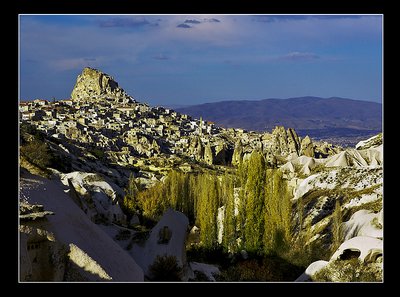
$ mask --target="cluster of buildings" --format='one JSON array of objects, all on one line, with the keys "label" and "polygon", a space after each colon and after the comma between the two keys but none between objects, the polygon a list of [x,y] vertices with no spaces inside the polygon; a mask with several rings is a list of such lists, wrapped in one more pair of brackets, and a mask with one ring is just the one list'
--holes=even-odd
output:
[{"label": "cluster of buildings", "polygon": [[201,142],[205,144],[212,142],[212,137],[222,131],[212,123],[201,120],[194,120],[190,116],[176,112],[170,109],[161,107],[151,107],[145,104],[135,102],[123,103],[113,101],[101,100],[96,101],[67,99],[50,102],[46,100],[38,99],[28,102],[19,102],[20,121],[28,121],[38,129],[53,137],[70,141],[82,147],[89,148],[97,148],[109,153],[118,159],[131,164],[138,157],[156,157],[160,154],[164,153],[176,155],[184,155],[196,159],[197,152],[192,142]]}]

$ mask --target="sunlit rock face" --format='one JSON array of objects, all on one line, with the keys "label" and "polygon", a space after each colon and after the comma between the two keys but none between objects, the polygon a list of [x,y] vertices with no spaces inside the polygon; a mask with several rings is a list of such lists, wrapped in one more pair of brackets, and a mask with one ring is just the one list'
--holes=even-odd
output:
[{"label": "sunlit rock face", "polygon": [[119,87],[117,82],[111,76],[100,71],[92,68],[86,67],[78,77],[75,85],[73,90],[71,94],[71,99],[79,101],[102,100],[106,100],[115,101],[121,103],[135,102],[133,98],[126,93],[123,89]]}]

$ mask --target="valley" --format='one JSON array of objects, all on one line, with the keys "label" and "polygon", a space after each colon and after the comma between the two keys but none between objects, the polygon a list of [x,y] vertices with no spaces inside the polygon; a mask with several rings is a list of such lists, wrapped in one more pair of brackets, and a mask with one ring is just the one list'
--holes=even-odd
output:
[{"label": "valley", "polygon": [[177,111],[206,119],[226,128],[241,128],[261,132],[272,130],[276,126],[282,126],[294,128],[301,137],[308,136],[315,140],[327,142],[345,147],[353,147],[360,141],[382,132],[382,105],[377,103],[336,97],[324,98],[307,96],[295,98],[281,99],[247,100],[224,101],[208,103],[177,108]]},{"label": "valley", "polygon": [[[324,121],[315,126],[310,119],[317,121],[322,118],[306,112],[310,98],[295,99],[303,104],[290,121],[265,125],[257,120],[257,113],[253,113],[253,126],[245,126],[238,116],[235,122],[218,115],[219,121],[203,111],[195,112],[188,109],[173,109],[141,103],[125,92],[111,76],[93,68],[84,68],[77,79],[70,99],[54,101],[39,99],[19,104],[20,137],[19,228],[20,281],[90,282],[101,281],[129,282],[160,281],[208,281],[229,282],[235,281],[310,282],[383,282],[383,137],[379,115],[367,123],[353,117],[348,126],[326,127]],[[320,99],[319,104],[326,107],[329,102],[342,99]],[[293,119],[302,120],[300,114],[305,114],[307,124],[299,125]],[[228,111],[231,107],[229,103],[216,109]],[[369,106],[359,111],[366,118]]]}]

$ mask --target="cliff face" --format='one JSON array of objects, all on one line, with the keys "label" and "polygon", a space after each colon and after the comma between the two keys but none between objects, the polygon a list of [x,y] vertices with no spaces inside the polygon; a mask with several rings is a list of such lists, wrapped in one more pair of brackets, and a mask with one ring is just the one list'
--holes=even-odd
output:
[{"label": "cliff face", "polygon": [[77,77],[77,81],[71,94],[71,99],[79,101],[80,100],[99,100],[104,99],[108,100],[115,101],[122,103],[134,102],[134,99],[126,93],[123,89],[119,87],[117,82],[111,76],[100,71],[99,70],[87,67],[83,69],[82,73]]}]

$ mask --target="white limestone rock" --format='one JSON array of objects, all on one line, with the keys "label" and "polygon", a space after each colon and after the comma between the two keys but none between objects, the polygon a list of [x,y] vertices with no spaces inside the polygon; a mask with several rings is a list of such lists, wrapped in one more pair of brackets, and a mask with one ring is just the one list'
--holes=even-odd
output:
[{"label": "white limestone rock", "polygon": [[349,221],[343,223],[343,233],[345,241],[358,236],[364,236],[373,237],[381,239],[383,238],[383,228],[382,223],[380,220],[381,214],[384,212],[382,211],[376,214],[371,211],[363,209],[364,210],[360,210],[353,214]]},{"label": "white limestone rock", "polygon": [[361,141],[356,144],[355,148],[358,150],[366,149],[380,146],[383,142],[383,135],[384,134],[380,133],[379,134],[372,137],[366,140]]},{"label": "white limestone rock", "polygon": [[[92,222],[64,191],[64,187],[60,182],[31,175],[20,179],[21,196],[25,198],[30,204],[40,204],[46,209],[52,210],[56,215],[47,216],[47,220],[23,222],[20,227],[21,240],[20,247],[21,251],[28,250],[30,244],[39,242],[43,244],[38,246],[38,254],[42,258],[35,262],[34,249],[21,253],[21,269],[26,275],[20,275],[22,281],[32,280],[32,272],[29,280],[29,271],[36,270],[36,280],[59,281],[66,279],[70,281],[83,280],[89,280],[104,281],[108,280],[117,281],[144,281],[143,270],[136,264],[135,260],[98,226]],[[51,259],[56,260],[49,264],[45,259]],[[62,263],[60,259],[65,259],[67,263]],[[84,270],[90,267],[91,272]],[[65,248],[63,257],[62,247]]]},{"label": "white limestone rock", "polygon": [[311,278],[318,272],[326,266],[329,262],[323,260],[319,260],[312,263],[306,268],[305,272],[296,279],[295,282],[304,282],[311,281]]},{"label": "white limestone rock", "polygon": [[382,256],[383,252],[383,240],[377,238],[365,236],[358,236],[350,239],[341,244],[337,251],[331,257],[330,261],[334,261],[346,257],[346,253],[350,253],[352,252],[359,253],[358,257],[360,261],[368,263],[369,262],[374,262],[378,256]]}]

